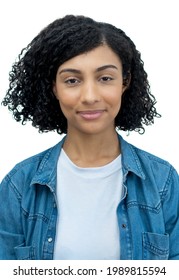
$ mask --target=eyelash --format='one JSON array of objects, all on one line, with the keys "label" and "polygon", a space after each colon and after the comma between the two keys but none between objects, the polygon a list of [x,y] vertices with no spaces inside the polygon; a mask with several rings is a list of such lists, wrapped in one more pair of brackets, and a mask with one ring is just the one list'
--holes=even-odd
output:
[{"label": "eyelash", "polygon": [[[65,83],[71,85],[75,85],[77,81],[78,83],[79,81],[79,80],[75,78],[70,78],[66,80],[65,79]],[[73,81],[73,82],[72,83],[72,81]]]},{"label": "eyelash", "polygon": [[[73,86],[80,83],[80,79],[74,78],[70,78],[65,80],[65,84],[70,85],[68,86]],[[115,79],[109,76],[103,76],[99,78],[99,81],[105,82],[103,83],[109,82]]]},{"label": "eyelash", "polygon": [[104,76],[99,79],[102,80],[105,82],[111,81],[114,80],[112,77],[108,76]]}]

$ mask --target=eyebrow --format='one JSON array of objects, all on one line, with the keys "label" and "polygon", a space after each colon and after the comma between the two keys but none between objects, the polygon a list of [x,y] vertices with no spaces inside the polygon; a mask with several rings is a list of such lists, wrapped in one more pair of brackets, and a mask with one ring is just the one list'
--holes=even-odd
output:
[{"label": "eyebrow", "polygon": [[[118,70],[118,68],[114,65],[108,64],[110,65],[105,65],[98,67],[95,71],[95,72],[99,72],[104,70],[110,68]],[[77,69],[71,68],[64,68],[66,69],[62,69],[59,73],[60,74],[68,72],[79,74],[81,74],[81,71]]]},{"label": "eyebrow", "polygon": [[118,70],[117,66],[113,65],[106,65],[102,66],[96,69],[96,72],[99,72],[104,70],[110,68]]}]

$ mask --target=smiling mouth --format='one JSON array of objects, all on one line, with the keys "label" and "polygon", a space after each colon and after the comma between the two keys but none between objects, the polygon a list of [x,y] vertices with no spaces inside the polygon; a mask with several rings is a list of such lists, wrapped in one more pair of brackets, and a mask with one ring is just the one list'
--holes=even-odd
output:
[{"label": "smiling mouth", "polygon": [[79,111],[78,113],[83,119],[88,120],[94,120],[100,118],[106,110],[91,110],[87,111]]}]

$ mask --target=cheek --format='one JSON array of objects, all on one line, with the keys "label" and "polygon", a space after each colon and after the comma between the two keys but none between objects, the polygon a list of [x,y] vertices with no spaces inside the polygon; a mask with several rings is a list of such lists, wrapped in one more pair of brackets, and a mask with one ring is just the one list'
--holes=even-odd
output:
[{"label": "cheek", "polygon": [[74,98],[70,95],[71,96],[67,95],[61,95],[59,98],[59,104],[62,111],[66,118],[69,118],[71,114],[73,114],[76,103]]},{"label": "cheek", "polygon": [[73,106],[74,108],[74,106],[77,102],[79,97],[78,96],[78,92],[73,89],[74,90],[67,89],[69,90],[62,88],[64,87],[58,87],[58,99],[61,105],[62,103],[64,107],[65,106],[69,106],[67,107]]},{"label": "cheek", "polygon": [[61,106],[70,107],[74,107],[75,102],[76,104],[76,100],[75,96],[64,92],[62,92],[58,97],[59,102]]},{"label": "cheek", "polygon": [[121,105],[122,93],[123,92],[115,91],[113,92],[112,92],[107,96],[106,97],[106,101],[113,107],[119,107]]}]

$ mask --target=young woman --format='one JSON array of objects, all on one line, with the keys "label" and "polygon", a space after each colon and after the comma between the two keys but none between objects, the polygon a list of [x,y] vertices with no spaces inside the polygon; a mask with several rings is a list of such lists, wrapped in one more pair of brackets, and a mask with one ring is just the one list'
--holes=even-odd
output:
[{"label": "young woman", "polygon": [[3,180],[0,187],[0,259],[31,259],[94,260],[105,259],[109,260],[128,259],[179,259],[179,178],[177,172],[169,163],[126,142],[117,132],[121,130],[144,132],[144,125],[152,124],[155,117],[160,117],[155,108],[155,98],[150,92],[150,88],[140,55],[131,39],[121,30],[109,24],[98,22],[86,17],[69,15],[55,21],[42,30],[21,53],[10,74],[10,87],[2,103],[13,112],[14,119],[23,123],[29,120],[42,132],[55,130],[60,134],[65,134],[64,138],[55,146],[16,165],[10,173]]}]

